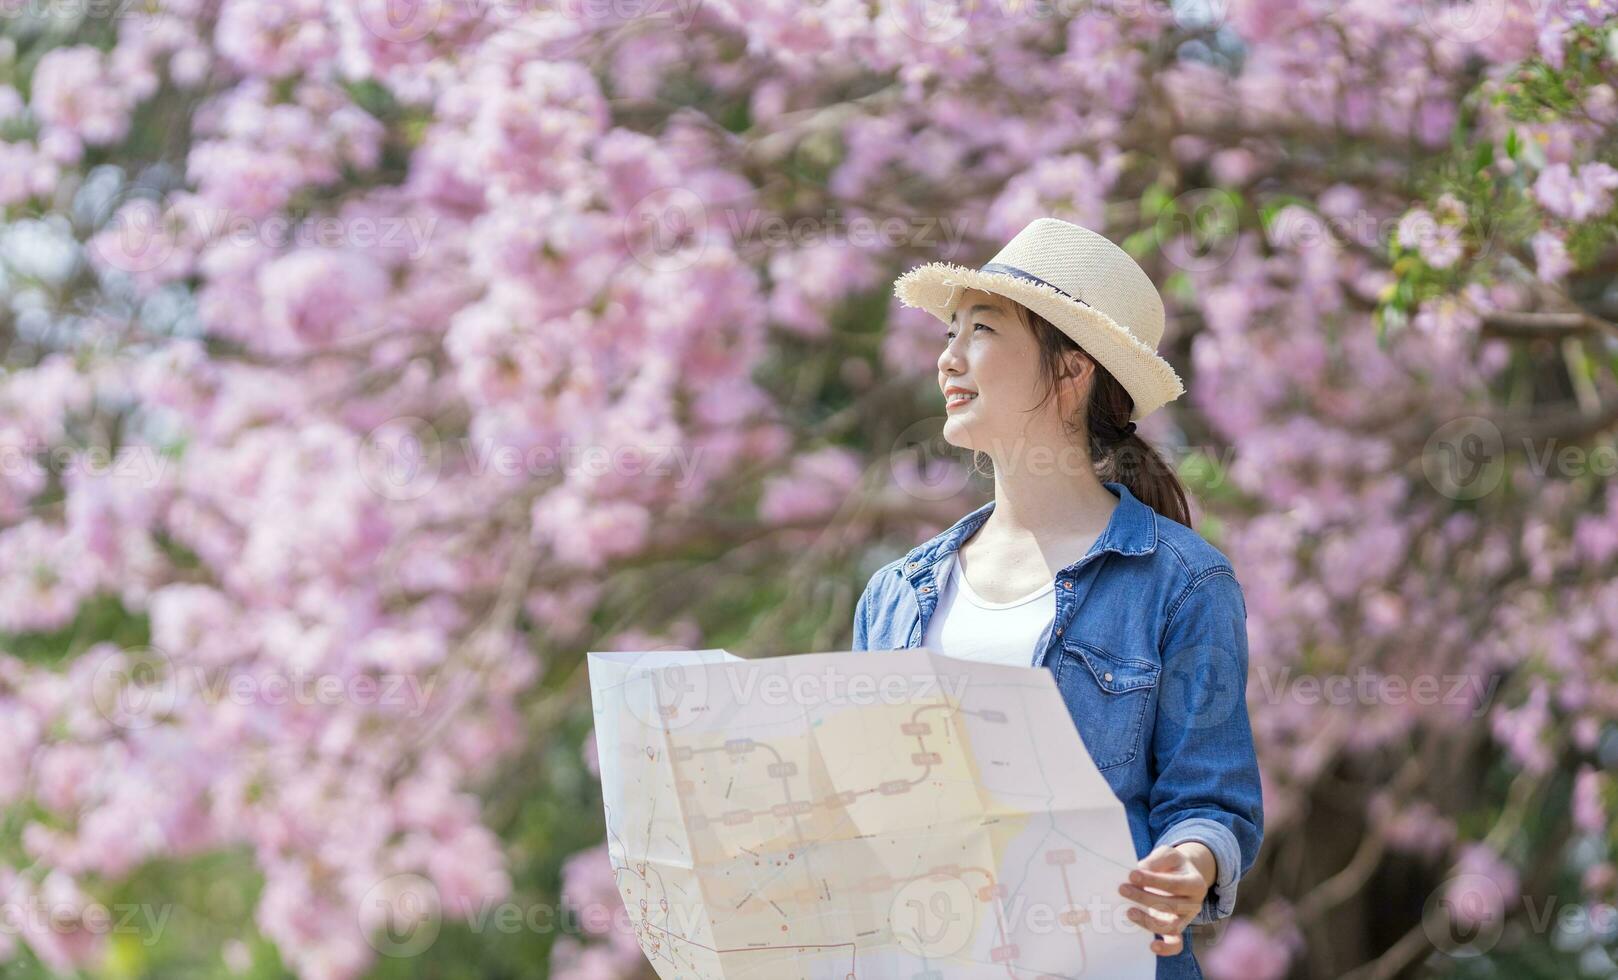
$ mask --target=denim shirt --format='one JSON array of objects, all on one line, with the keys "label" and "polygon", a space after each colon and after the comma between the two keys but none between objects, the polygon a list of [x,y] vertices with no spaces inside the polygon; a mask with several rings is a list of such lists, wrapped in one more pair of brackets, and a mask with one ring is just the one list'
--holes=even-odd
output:
[{"label": "denim shirt", "polygon": [[[1056,614],[1030,657],[1030,666],[1049,668],[1092,759],[1125,808],[1138,859],[1160,845],[1195,840],[1208,846],[1217,864],[1216,880],[1192,924],[1209,923],[1232,914],[1240,878],[1253,866],[1262,838],[1263,817],[1260,778],[1245,698],[1248,664],[1245,599],[1227,557],[1193,530],[1158,514],[1117,481],[1104,483],[1120,499],[1104,531],[1085,555],[1056,573]],[[855,608],[853,650],[885,650],[918,647],[938,602],[938,574],[963,541],[990,516],[992,500],[873,574]],[[1159,958],[1158,977],[1198,977],[1188,929],[1181,955]]]}]

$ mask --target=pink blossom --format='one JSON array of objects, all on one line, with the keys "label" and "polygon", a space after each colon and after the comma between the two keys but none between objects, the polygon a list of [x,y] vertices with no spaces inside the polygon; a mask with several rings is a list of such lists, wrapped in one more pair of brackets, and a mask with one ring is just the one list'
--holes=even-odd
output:
[{"label": "pink blossom", "polygon": [[265,935],[284,947],[291,966],[302,975],[330,980],[352,980],[360,976],[375,952],[356,925],[360,922],[357,916],[350,918],[341,907],[324,895],[297,864],[277,861],[269,864],[261,897],[256,910],[256,922]]},{"label": "pink blossom", "polygon": [[1440,856],[1454,842],[1456,830],[1454,821],[1439,812],[1430,802],[1423,800],[1407,802],[1397,801],[1387,794],[1379,793],[1372,800],[1371,813],[1380,826],[1379,832],[1385,835],[1391,845],[1397,848],[1432,857]]},{"label": "pink blossom", "polygon": [[220,54],[231,61],[237,69],[254,74],[276,76],[329,64],[335,52],[337,42],[324,18],[325,4],[317,0],[295,0],[291,2],[266,2],[262,0],[223,0],[216,29],[216,44]]},{"label": "pink blossom", "polygon": [[[52,134],[78,144],[103,145],[120,140],[127,134],[134,100],[144,93],[117,78],[104,53],[86,44],[50,50],[41,57],[33,75],[31,102],[32,109]],[[65,163],[76,162],[78,152],[74,148],[69,158],[60,160]]]},{"label": "pink blossom", "polygon": [[581,925],[588,931],[604,936],[608,932],[615,918],[621,918],[624,911],[615,871],[611,864],[606,845],[602,845],[576,854],[568,859],[563,868],[562,899],[578,911]]},{"label": "pink blossom", "polygon": [[1618,495],[1610,496],[1607,505],[1601,512],[1579,515],[1574,524],[1573,539],[1576,551],[1588,561],[1598,565],[1605,562],[1618,553]]},{"label": "pink blossom", "polygon": [[95,568],[85,557],[79,544],[61,529],[37,520],[29,520],[0,531],[0,606],[0,630],[14,632],[54,630],[70,622],[80,603],[94,590]]},{"label": "pink blossom", "polygon": [[1106,156],[1099,162],[1083,154],[1069,154],[1038,161],[1026,171],[1012,179],[991,206],[987,219],[986,233],[1008,239],[1035,217],[1058,216],[1090,228],[1102,224],[1106,195],[1121,169],[1121,162],[1116,154]]},{"label": "pink blossom", "polygon": [[1507,904],[1515,901],[1519,893],[1520,879],[1517,870],[1502,859],[1491,847],[1481,842],[1473,842],[1463,846],[1453,871],[1445,886],[1445,906],[1455,924],[1462,929],[1472,929],[1489,922],[1498,922],[1505,913]]},{"label": "pink blossom", "polygon": [[1566,250],[1563,238],[1552,232],[1542,230],[1533,235],[1531,241],[1537,276],[1542,281],[1554,283],[1566,277],[1574,268]]},{"label": "pink blossom", "polygon": [[1424,208],[1417,208],[1408,212],[1399,222],[1396,239],[1403,248],[1417,250],[1425,262],[1435,268],[1446,268],[1454,264],[1463,252],[1463,244],[1460,237],[1460,229],[1448,221],[1442,221]]},{"label": "pink blossom", "polygon": [[349,250],[321,249],[301,249],[264,267],[259,276],[258,286],[264,298],[264,319],[277,347],[287,350],[322,347],[375,328],[377,311],[388,284],[387,273],[366,255]]},{"label": "pink blossom", "polygon": [[1551,764],[1549,749],[1544,745],[1545,729],[1549,721],[1547,688],[1542,684],[1534,684],[1526,702],[1517,708],[1497,710],[1491,717],[1491,723],[1496,739],[1502,742],[1518,764],[1530,772],[1542,772]]},{"label": "pink blossom", "polygon": [[586,736],[581,748],[581,757],[587,770],[596,778],[600,779],[600,765],[599,752],[593,728]]},{"label": "pink blossom", "polygon": [[627,213],[651,193],[678,185],[680,170],[654,138],[622,129],[614,129],[602,137],[594,146],[594,154],[606,183],[606,190],[612,209],[619,213]]},{"label": "pink blossom", "polygon": [[14,698],[0,698],[0,806],[14,803],[27,784],[29,775],[28,764],[42,731],[37,717]]},{"label": "pink blossom", "polygon": [[106,943],[106,928],[83,918],[89,899],[71,877],[58,869],[47,874],[36,890],[23,888],[19,904],[8,905],[14,910],[20,909],[19,934],[48,970],[57,973],[72,973],[87,967],[99,958]]},{"label": "pink blossom", "polygon": [[1589,866],[1581,876],[1580,886],[1585,895],[1600,896],[1610,895],[1612,890],[1618,883],[1618,866],[1611,861],[1602,861]]},{"label": "pink blossom", "polygon": [[1231,920],[1217,941],[1199,956],[1199,961],[1212,980],[1280,980],[1286,975],[1292,959],[1286,944],[1273,937],[1264,929],[1247,917],[1236,917]]},{"label": "pink blossom", "polygon": [[1555,163],[1543,169],[1533,184],[1533,193],[1547,211],[1559,217],[1573,221],[1583,221],[1603,215],[1612,208],[1611,190],[1618,186],[1618,171],[1606,163],[1585,163],[1575,173],[1568,163]]},{"label": "pink blossom", "polygon": [[1462,256],[1463,246],[1458,228],[1449,224],[1442,224],[1437,227],[1433,236],[1422,242],[1422,256],[1433,268],[1449,268]]},{"label": "pink blossom", "polygon": [[1572,803],[1574,825],[1583,832],[1602,835],[1607,830],[1607,813],[1604,795],[1609,781],[1608,774],[1598,771],[1586,763],[1579,767],[1575,780]]},{"label": "pink blossom", "polygon": [[1458,353],[1475,334],[1482,321],[1478,313],[1465,299],[1452,296],[1443,296],[1436,299],[1424,302],[1412,320],[1412,327],[1427,334],[1446,351]]},{"label": "pink blossom", "polygon": [[857,457],[849,450],[839,447],[826,447],[796,458],[790,473],[767,480],[759,507],[760,514],[771,523],[792,523],[812,520],[828,515],[841,505],[860,479],[862,468]]},{"label": "pink blossom", "polygon": [[[1584,117],[1515,121],[1485,95],[1537,46],[1559,59],[1570,23],[1596,23],[1610,5],[1507,4],[1489,38],[1419,5],[1233,2],[1224,22],[1193,5],[1084,9],[1059,25],[982,6],[926,22],[859,3],[706,5],[677,30],[646,30],[607,10],[554,18],[500,5],[171,0],[122,19],[93,48],[39,35],[0,89],[0,204],[7,206],[16,340],[0,390],[0,559],[0,633],[77,629],[58,661],[0,655],[0,799],[19,813],[22,875],[0,870],[0,894],[48,886],[81,904],[77,880],[121,888],[135,870],[214,850],[247,856],[264,882],[252,915],[289,970],[302,978],[360,977],[377,960],[369,929],[410,925],[412,908],[452,919],[510,892],[504,847],[481,817],[478,792],[525,739],[555,736],[550,692],[529,693],[556,650],[697,644],[698,618],[626,620],[615,572],[713,545],[704,513],[757,510],[742,537],[780,546],[771,522],[825,523],[876,466],[880,507],[850,514],[873,552],[945,527],[968,482],[958,464],[883,458],[881,413],[929,404],[944,326],[918,310],[874,310],[891,274],[927,258],[978,265],[1029,218],[1058,213],[1128,242],[1163,290],[1169,316],[1162,348],[1193,388],[1152,421],[1168,444],[1192,437],[1210,494],[1192,505],[1242,572],[1254,663],[1272,671],[1361,659],[1383,679],[1444,669],[1501,681],[1474,705],[1363,704],[1328,718],[1291,698],[1254,713],[1271,824],[1282,832],[1309,808],[1312,777],[1481,725],[1508,764],[1548,772],[1565,746],[1593,753],[1614,711],[1604,674],[1618,629],[1614,513],[1561,475],[1513,464],[1501,491],[1474,503],[1437,494],[1414,451],[1448,419],[1496,414],[1518,340],[1479,333],[1490,310],[1541,308],[1509,263],[1530,251],[1541,280],[1584,292],[1566,248],[1611,214],[1612,170],[1589,157],[1618,106],[1609,86],[1587,86]],[[1544,221],[1477,241],[1459,197],[1441,194],[1411,213],[1386,196],[1450,136],[1464,104],[1472,141],[1498,146],[1516,126]],[[1161,253],[1208,183],[1260,187],[1269,224],[1244,223],[1200,262],[1170,268]],[[1403,247],[1458,282],[1380,344],[1370,313],[1395,282],[1383,249],[1394,225]],[[558,977],[645,972],[636,933],[617,918],[555,944]],[[1237,921],[1206,959],[1230,976],[1285,972],[1295,948],[1267,910],[1262,923]],[[1365,804],[1390,846],[1426,854],[1453,846],[1454,817],[1426,798]],[[425,492],[378,480],[370,450],[439,448]],[[56,475],[28,463],[46,450],[71,466],[113,446],[149,470]],[[55,936],[0,933],[0,958],[32,945],[50,967],[96,953]],[[621,910],[604,856],[571,869],[570,895]],[[122,153],[131,117],[157,124],[141,145],[189,148],[179,172]],[[150,625],[150,651],[126,650],[98,634],[110,605]],[[382,704],[351,685],[384,672],[421,685],[417,699]],[[315,675],[344,685],[333,701],[277,697],[276,685]],[[1595,778],[1575,784],[1578,819],[1593,827]],[[125,246],[107,232],[144,220],[152,234]],[[804,425],[822,422],[829,440],[804,453]],[[144,658],[162,667],[146,687],[129,669]],[[876,240],[835,237],[870,219]],[[759,231],[792,220],[784,243]]]},{"label": "pink blossom", "polygon": [[510,891],[511,885],[498,837],[475,821],[459,821],[451,837],[435,839],[426,856],[428,873],[444,906],[456,912],[456,918],[472,918],[480,903],[504,901]]},{"label": "pink blossom", "polygon": [[468,150],[499,191],[515,193],[556,190],[582,178],[586,148],[606,127],[608,114],[597,83],[582,66],[569,62],[549,63],[534,60],[516,69],[509,81],[495,79],[493,70],[481,70],[483,85],[446,97],[466,100],[474,118],[468,134]]},{"label": "pink blossom", "polygon": [[644,507],[628,502],[614,504],[602,503],[589,508],[574,494],[557,490],[535,501],[533,512],[535,535],[549,542],[558,560],[588,568],[599,568],[613,558],[634,552],[644,545],[651,528],[650,515]]},{"label": "pink blossom", "polygon": [[565,936],[559,938],[553,947],[549,974],[556,980],[629,980],[640,972],[645,960],[638,947],[634,947],[632,956],[626,953],[623,944],[618,942],[585,944],[571,937]]},{"label": "pink blossom", "polygon": [[25,142],[0,142],[0,207],[19,203],[31,197],[48,194],[55,185],[59,174],[57,164],[47,156],[40,153],[37,147]]},{"label": "pink blossom", "polygon": [[775,287],[770,298],[770,313],[773,320],[800,336],[811,338],[825,337],[829,331],[828,314],[838,302],[851,292],[870,288],[876,280],[877,270],[870,255],[863,249],[841,242],[823,242],[779,251],[770,261],[770,271]]}]

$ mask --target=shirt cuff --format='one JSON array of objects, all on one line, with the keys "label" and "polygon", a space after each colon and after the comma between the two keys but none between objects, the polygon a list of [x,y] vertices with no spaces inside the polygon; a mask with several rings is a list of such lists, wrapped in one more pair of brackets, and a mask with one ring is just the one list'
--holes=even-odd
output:
[{"label": "shirt cuff", "polygon": [[1213,820],[1201,817],[1191,817],[1167,828],[1154,847],[1196,841],[1205,844],[1213,854],[1216,864],[1215,881],[1196,916],[1191,921],[1192,925],[1210,923],[1230,915],[1234,909],[1238,885],[1237,872],[1240,861],[1239,847],[1234,835],[1227,827]]}]

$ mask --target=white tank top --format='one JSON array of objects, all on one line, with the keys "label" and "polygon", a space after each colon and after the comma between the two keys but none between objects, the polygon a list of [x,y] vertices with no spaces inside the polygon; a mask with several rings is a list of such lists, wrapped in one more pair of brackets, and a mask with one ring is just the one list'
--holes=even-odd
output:
[{"label": "white tank top", "polygon": [[950,657],[1018,666],[1032,666],[1037,644],[1055,614],[1054,578],[1040,589],[1009,602],[991,602],[976,594],[959,570],[957,551],[941,571],[943,580],[938,587],[938,603],[928,623],[923,645]]}]

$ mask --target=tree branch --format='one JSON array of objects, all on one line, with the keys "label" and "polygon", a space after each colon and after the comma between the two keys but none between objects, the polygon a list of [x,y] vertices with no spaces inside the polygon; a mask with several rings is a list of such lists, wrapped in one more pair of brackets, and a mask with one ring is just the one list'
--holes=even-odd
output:
[{"label": "tree branch", "polygon": [[1496,312],[1484,317],[1482,325],[1485,332],[1498,336],[1556,339],[1566,336],[1602,331],[1618,336],[1618,324],[1583,311],[1569,312]]}]

